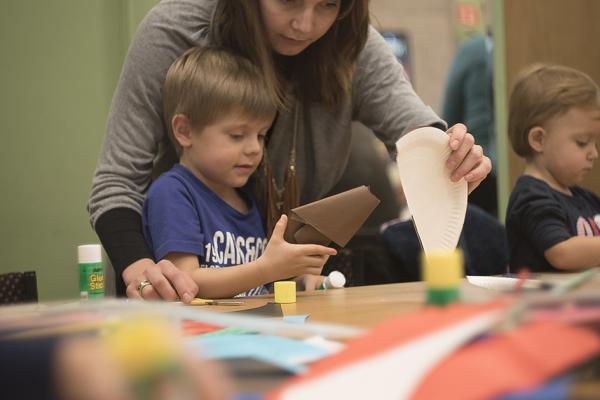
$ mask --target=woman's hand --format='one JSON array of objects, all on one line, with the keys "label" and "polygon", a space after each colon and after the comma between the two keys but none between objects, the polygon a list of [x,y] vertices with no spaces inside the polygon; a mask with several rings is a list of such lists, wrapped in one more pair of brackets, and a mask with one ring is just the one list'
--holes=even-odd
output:
[{"label": "woman's hand", "polygon": [[304,274],[319,275],[328,257],[337,253],[335,249],[315,244],[293,244],[286,242],[283,236],[287,225],[287,215],[282,215],[274,228],[273,233],[263,254],[256,262],[265,282],[269,282],[304,275]]},{"label": "woman's hand", "polygon": [[[150,259],[141,259],[132,264],[125,269],[122,274],[123,279],[126,285],[126,291],[127,297],[132,298],[151,300],[163,299],[169,301],[175,301],[180,300],[186,303],[191,302],[198,292],[198,286],[193,280],[190,275],[179,269],[171,262],[167,260],[162,260],[156,264]],[[140,285],[143,281],[145,284]],[[141,290],[137,289],[141,286]]]},{"label": "woman's hand", "polygon": [[489,173],[492,168],[491,160],[483,154],[483,150],[481,146],[475,144],[473,135],[467,132],[466,126],[462,124],[456,124],[446,131],[449,136],[449,144],[452,151],[445,165],[451,170],[451,181],[456,182],[463,178],[468,182],[469,194],[473,191]]}]

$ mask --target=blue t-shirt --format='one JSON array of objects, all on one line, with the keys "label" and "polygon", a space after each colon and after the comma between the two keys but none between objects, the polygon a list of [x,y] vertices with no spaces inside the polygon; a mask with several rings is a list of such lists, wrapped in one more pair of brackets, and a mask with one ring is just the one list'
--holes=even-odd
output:
[{"label": "blue t-shirt", "polygon": [[[152,185],[147,195],[143,208],[142,219],[144,236],[157,262],[173,251],[198,255],[200,267],[218,268],[244,264],[255,260],[263,253],[267,243],[264,227],[254,197],[247,191],[240,188],[239,192],[250,208],[247,214],[240,213],[220,198],[182,165],[176,164],[173,168],[159,177]],[[247,296],[267,293],[266,286],[262,285],[241,294]]]}]

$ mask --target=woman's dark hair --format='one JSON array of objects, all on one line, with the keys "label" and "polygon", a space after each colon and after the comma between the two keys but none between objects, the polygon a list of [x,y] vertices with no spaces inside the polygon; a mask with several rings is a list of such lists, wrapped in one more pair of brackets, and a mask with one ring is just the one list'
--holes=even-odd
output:
[{"label": "woman's dark hair", "polygon": [[[332,109],[339,105],[349,93],[357,59],[367,40],[369,24],[369,0],[341,0],[340,9],[338,17],[325,35],[294,58],[294,62],[290,79],[300,100],[307,102],[319,102]],[[283,87],[285,80],[275,62],[263,23],[259,4],[259,0],[220,0],[216,9],[213,30],[213,35],[218,45],[226,47],[251,60],[263,72],[268,91],[276,98],[280,106],[286,105]]]}]

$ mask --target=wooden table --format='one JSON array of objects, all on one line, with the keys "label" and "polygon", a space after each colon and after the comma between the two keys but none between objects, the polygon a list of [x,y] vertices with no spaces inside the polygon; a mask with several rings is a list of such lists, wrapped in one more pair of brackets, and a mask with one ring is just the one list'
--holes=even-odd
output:
[{"label": "wooden table", "polygon": [[285,315],[309,314],[309,321],[336,323],[360,327],[370,327],[394,315],[414,310],[422,306],[424,301],[424,286],[422,282],[413,282],[382,285],[365,286],[337,289],[322,290],[311,292],[298,292],[297,297],[297,303],[282,305],[282,309]]},{"label": "wooden table", "polygon": [[[368,328],[392,316],[416,310],[423,306],[425,299],[425,286],[423,282],[408,282],[380,285],[362,286],[338,289],[321,290],[309,292],[297,292],[297,303],[281,305],[284,315],[294,315],[309,314],[309,321],[341,324],[364,328]],[[220,311],[237,311],[259,307],[274,301],[273,295],[251,297],[243,298],[245,304],[241,306],[211,306],[211,310]],[[551,281],[559,282],[576,275],[572,273],[545,273],[536,275],[535,278]],[[600,288],[600,273],[595,278],[582,285],[578,290],[594,288]],[[488,295],[491,299],[499,292],[476,287],[467,283],[465,278],[463,284]]]},{"label": "wooden table", "polygon": [[[424,299],[424,286],[422,282],[412,282],[408,283],[401,283],[322,290],[307,292],[298,292],[296,303],[282,304],[281,308],[284,315],[309,315],[308,321],[334,323],[364,328],[370,327],[392,316],[417,309],[423,305]],[[213,311],[231,312],[255,309],[274,301],[273,294],[243,298],[244,306],[210,306]]]}]

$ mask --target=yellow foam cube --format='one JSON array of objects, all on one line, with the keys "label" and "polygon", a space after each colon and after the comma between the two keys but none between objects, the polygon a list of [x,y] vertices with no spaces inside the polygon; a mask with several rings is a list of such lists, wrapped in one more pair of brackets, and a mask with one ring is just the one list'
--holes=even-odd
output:
[{"label": "yellow foam cube", "polygon": [[275,299],[275,303],[285,304],[288,303],[296,303],[296,281],[279,281],[274,283]]},{"label": "yellow foam cube", "polygon": [[422,276],[428,288],[449,288],[459,286],[464,274],[463,269],[463,255],[461,249],[457,249],[452,251],[437,251],[426,254],[423,253],[421,262],[422,266]]}]

